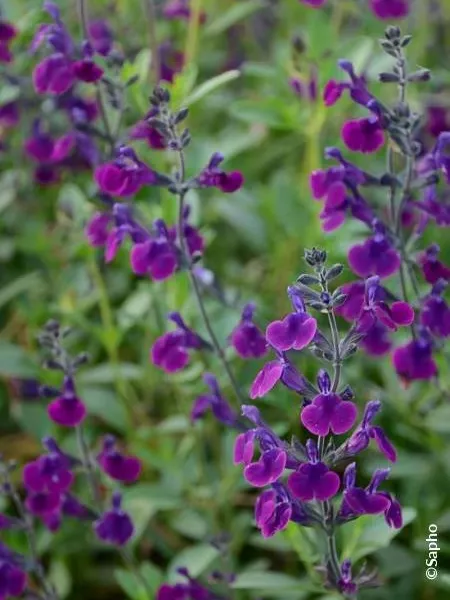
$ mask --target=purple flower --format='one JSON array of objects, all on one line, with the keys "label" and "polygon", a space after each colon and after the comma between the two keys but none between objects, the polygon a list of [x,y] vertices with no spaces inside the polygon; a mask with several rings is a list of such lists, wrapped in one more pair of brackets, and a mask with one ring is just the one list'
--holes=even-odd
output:
[{"label": "purple flower", "polygon": [[325,501],[336,495],[340,486],[340,480],[339,476],[328,468],[326,464],[318,460],[317,448],[313,440],[308,440],[307,446],[309,462],[301,464],[296,471],[289,476],[287,483],[289,489],[293,496],[303,501],[309,501],[314,500]]},{"label": "purple flower", "polygon": [[168,332],[156,340],[151,350],[151,359],[153,363],[168,373],[173,373],[183,369],[187,364],[189,360],[189,355],[188,350],[193,349],[200,349],[210,347],[207,343],[191,329],[187,327],[179,313],[172,313],[168,316],[178,327],[177,331]]},{"label": "purple flower", "polygon": [[33,71],[32,77],[35,90],[39,94],[50,93],[48,94],[60,95],[70,89],[75,82],[75,74],[72,68],[72,61],[62,54],[57,53],[47,57],[37,64]]},{"label": "purple flower", "polygon": [[438,372],[437,367],[432,354],[432,343],[429,335],[425,330],[421,330],[417,338],[412,340],[406,344],[395,349],[392,358],[394,367],[397,373],[405,383],[416,380],[429,380],[436,376]]},{"label": "purple flower", "polygon": [[91,218],[85,228],[85,234],[90,245],[94,247],[103,247],[107,242],[113,220],[111,214],[96,212]]},{"label": "purple flower", "polygon": [[9,46],[11,42],[17,35],[17,31],[14,25],[4,20],[0,20],[0,63],[8,63],[12,62],[13,56],[10,50]]},{"label": "purple flower", "polygon": [[8,551],[2,544],[0,547],[0,598],[5,600],[11,597],[20,597],[26,588],[27,576],[23,569],[12,560],[8,558]]},{"label": "purple flower", "polygon": [[[189,20],[191,17],[190,0],[169,0],[165,5],[163,10],[163,14],[167,20]],[[199,22],[202,23],[206,20],[206,14],[202,11],[199,16]]]},{"label": "purple flower", "polygon": [[357,586],[354,582],[352,578],[351,567],[351,562],[348,558],[342,562],[341,567],[341,575],[338,581],[338,587],[340,591],[346,595],[351,596],[357,594]]},{"label": "purple flower", "polygon": [[292,501],[286,488],[280,484],[276,484],[269,489],[262,492],[256,500],[254,514],[256,524],[261,531],[262,536],[266,538],[271,537],[279,531],[285,529],[291,519],[293,510],[292,507]]},{"label": "purple flower", "polygon": [[368,91],[365,77],[356,75],[354,68],[351,62],[344,60],[340,60],[337,65],[350,77],[350,82],[340,82],[335,80],[331,80],[325,85],[323,95],[325,106],[333,106],[340,98],[344,92],[348,90],[352,100],[365,107],[367,107],[373,97]]},{"label": "purple flower", "polygon": [[103,56],[108,56],[112,50],[113,44],[113,36],[112,31],[108,23],[102,19],[90,21],[88,26],[89,38],[90,43],[95,52]]},{"label": "purple flower", "polygon": [[344,446],[345,452],[345,456],[352,456],[361,452],[367,448],[371,439],[374,439],[379,449],[388,460],[392,462],[396,462],[396,451],[392,444],[385,434],[381,427],[372,425],[372,422],[381,408],[381,402],[377,401],[370,401],[366,405],[361,423],[351,436]]},{"label": "purple flower", "polygon": [[41,456],[35,460],[26,464],[23,470],[23,483],[28,492],[36,493],[37,492],[47,491],[61,493],[65,492],[71,485],[74,479],[73,473],[71,472],[74,462],[70,457],[62,452],[54,440],[50,438],[46,438],[43,443],[48,450],[48,454]]},{"label": "purple flower", "polygon": [[424,251],[419,257],[418,261],[421,267],[425,280],[431,284],[435,284],[440,279],[450,281],[450,267],[448,267],[439,260],[438,257],[440,250],[438,244],[433,244]]},{"label": "purple flower", "polygon": [[133,524],[130,517],[126,512],[122,510],[121,505],[122,500],[120,493],[114,493],[112,500],[112,508],[104,513],[93,525],[95,533],[99,539],[113,545],[122,546],[126,544],[132,536],[134,532]]},{"label": "purple flower", "polygon": [[167,145],[164,136],[147,121],[156,116],[157,112],[154,108],[147,113],[147,114],[143,120],[137,122],[135,126],[131,130],[129,135],[131,139],[141,139],[145,140],[150,148],[157,149],[164,149]]},{"label": "purple flower", "polygon": [[244,477],[250,484],[256,487],[263,487],[269,484],[276,482],[282,475],[286,466],[287,457],[286,452],[278,448],[272,448],[262,453],[260,458],[257,462],[249,463],[244,467]]},{"label": "purple flower", "polygon": [[235,465],[242,463],[245,465],[251,463],[253,456],[254,452],[255,430],[249,430],[249,431],[239,434],[236,438],[234,446],[233,457],[233,461]]},{"label": "purple flower", "polygon": [[380,322],[388,329],[392,331],[396,330],[398,326],[407,326],[412,324],[414,320],[414,311],[408,303],[401,301],[393,302],[390,306],[383,300],[384,291],[380,284],[380,279],[377,275],[366,279],[365,285],[364,306],[358,320],[358,331],[365,332],[370,330],[374,324]]},{"label": "purple flower", "polygon": [[141,462],[136,456],[127,456],[121,453],[117,446],[114,436],[109,435],[104,438],[102,450],[96,458],[102,470],[113,479],[125,483],[133,483],[138,479],[142,468]]},{"label": "purple flower", "polygon": [[253,321],[253,317],[256,307],[252,302],[244,306],[240,320],[238,324],[234,329],[230,336],[230,341],[238,355],[245,359],[254,358],[260,358],[267,353],[267,344],[264,335],[259,328]]},{"label": "purple flower", "polygon": [[424,327],[428,328],[433,335],[444,338],[450,336],[450,308],[443,297],[443,294],[447,286],[447,282],[443,280],[439,280],[433,287],[431,292],[424,300],[420,317],[421,323]]},{"label": "purple flower", "polygon": [[195,180],[200,187],[215,187],[226,193],[233,193],[242,187],[244,180],[242,173],[238,171],[234,171],[227,173],[220,169],[219,166],[224,159],[223,155],[219,153],[215,153],[211,158],[208,165]]},{"label": "purple flower", "polygon": [[303,410],[301,414],[301,421],[308,431],[316,435],[325,436],[329,434],[331,429],[333,434],[339,435],[347,432],[353,425],[357,416],[357,409],[355,403],[345,400],[343,400],[341,396],[331,391],[331,381],[326,371],[320,370],[318,377],[318,383],[320,394],[314,397],[311,404],[308,404]]},{"label": "purple flower", "polygon": [[409,0],[370,0],[370,7],[375,16],[383,20],[396,19],[400,19],[408,15],[409,11]]},{"label": "purple flower", "polygon": [[365,153],[371,153],[375,152],[383,146],[385,140],[383,131],[378,118],[374,116],[372,117],[348,121],[343,125],[342,132],[342,138],[347,147],[353,151]]},{"label": "purple flower", "polygon": [[61,503],[61,496],[58,492],[52,491],[40,491],[42,492],[30,493],[25,500],[25,506],[30,513],[36,516],[43,518],[54,513],[59,510]]},{"label": "purple flower", "polygon": [[128,147],[122,146],[117,153],[117,157],[114,161],[100,165],[95,170],[94,174],[95,180],[101,191],[112,196],[125,197],[136,194],[144,185],[154,185],[157,181],[157,177],[155,173],[139,160],[133,150]]},{"label": "purple flower", "polygon": [[170,40],[165,40],[158,48],[160,68],[160,80],[172,83],[176,74],[182,71],[184,64],[184,53],[177,51]]},{"label": "purple flower", "polygon": [[206,411],[211,410],[217,420],[226,425],[232,427],[236,427],[239,421],[238,416],[232,408],[227,400],[223,397],[216,378],[212,374],[206,373],[203,378],[204,381],[212,393],[199,396],[195,402],[191,412],[191,419],[196,420],[202,417]]},{"label": "purple flower", "polygon": [[284,353],[277,353],[277,359],[269,362],[260,370],[252,384],[250,391],[250,398],[253,399],[264,396],[280,381],[287,387],[292,390],[302,394],[306,391],[306,380],[295,368]]},{"label": "purple flower", "polygon": [[326,1],[327,0],[300,0],[301,3],[306,4],[314,8],[318,8],[324,5]]},{"label": "purple flower", "polygon": [[157,237],[149,238],[144,241],[134,244],[130,256],[131,265],[133,272],[139,275],[147,275],[156,281],[161,281],[166,279],[175,273],[179,266],[179,253],[163,220],[158,220],[155,224],[155,228]]},{"label": "purple flower", "polygon": [[60,425],[68,427],[75,427],[81,424],[84,420],[86,416],[86,408],[83,402],[77,397],[73,379],[66,377],[64,383],[62,394],[50,403],[47,408],[48,414],[51,420]]},{"label": "purple flower", "polygon": [[100,80],[104,73],[103,69],[90,59],[84,59],[73,62],[72,66],[72,70],[75,77],[79,80],[83,82],[90,83],[94,83]]},{"label": "purple flower", "polygon": [[348,254],[348,260],[353,272],[361,277],[367,277],[371,275],[377,275],[382,278],[386,278],[397,272],[400,267],[401,260],[399,255],[383,233],[376,233],[374,237],[368,238],[365,242],[356,245],[351,248]]},{"label": "purple flower", "polygon": [[17,101],[13,101],[0,105],[0,124],[4,129],[8,129],[13,127],[17,125],[19,121],[19,105]]},{"label": "purple flower", "polygon": [[269,324],[266,329],[266,339],[273,347],[279,351],[296,350],[301,350],[310,344],[316,333],[317,327],[317,321],[305,312],[295,312],[287,315],[283,320],[275,321]]}]

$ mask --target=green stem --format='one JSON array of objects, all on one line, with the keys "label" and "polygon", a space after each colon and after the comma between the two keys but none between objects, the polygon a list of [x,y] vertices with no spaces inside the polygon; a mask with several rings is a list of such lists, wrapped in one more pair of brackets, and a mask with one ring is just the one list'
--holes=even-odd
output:
[{"label": "green stem", "polygon": [[151,56],[151,60],[149,74],[150,81],[155,85],[159,84],[160,74],[160,66],[156,28],[156,13],[154,0],[144,0],[144,4],[147,16],[148,25],[149,41]]},{"label": "green stem", "polygon": [[187,66],[194,62],[196,55],[198,43],[198,38],[202,5],[202,0],[191,0],[190,5],[191,15],[189,21],[185,50],[185,62]]}]

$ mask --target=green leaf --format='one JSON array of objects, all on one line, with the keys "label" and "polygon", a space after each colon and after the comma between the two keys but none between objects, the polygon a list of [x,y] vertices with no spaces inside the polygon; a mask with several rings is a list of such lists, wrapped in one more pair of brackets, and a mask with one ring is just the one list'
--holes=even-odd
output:
[{"label": "green leaf", "polygon": [[246,589],[262,591],[267,590],[275,590],[279,591],[284,590],[292,590],[299,593],[298,598],[300,600],[303,596],[302,591],[307,595],[305,588],[306,581],[282,573],[267,571],[248,571],[239,575],[232,586],[235,589]]},{"label": "green leaf", "polygon": [[128,420],[128,414],[123,404],[113,391],[102,387],[90,386],[82,386],[80,383],[80,392],[87,407],[90,414],[94,415],[100,418],[106,423],[113,427],[118,431],[126,431]]},{"label": "green leaf", "polygon": [[[374,552],[379,549],[387,547],[393,539],[397,536],[401,529],[390,528],[384,520],[378,515],[373,516],[363,516],[343,526],[341,530],[344,540],[343,545],[342,556],[348,557],[355,561]],[[403,528],[416,518],[416,511],[412,508],[405,508],[403,511]]]},{"label": "green leaf", "polygon": [[0,375],[8,377],[14,377],[31,378],[36,376],[38,369],[31,359],[21,347],[5,342],[0,342]]},{"label": "green leaf", "polygon": [[427,428],[440,433],[450,433],[450,406],[444,404],[439,406],[429,413],[426,420],[426,426]]},{"label": "green leaf", "polygon": [[241,74],[239,70],[231,70],[212,78],[200,85],[185,99],[184,103],[187,107],[193,104],[224,85],[238,78]]},{"label": "green leaf", "polygon": [[257,123],[262,124],[275,129],[293,129],[295,125],[295,121],[290,114],[291,111],[281,102],[277,99],[269,98],[265,99],[261,98],[257,101],[253,100],[242,100],[233,102],[230,106],[229,111],[232,116],[240,120],[253,125]]},{"label": "green leaf", "polygon": [[36,286],[40,281],[38,272],[33,272],[20,276],[7,285],[0,289],[0,308],[24,292],[25,292]]},{"label": "green leaf", "polygon": [[140,379],[142,375],[142,370],[140,366],[130,363],[120,363],[117,365],[108,364],[102,364],[92,368],[86,369],[80,373],[79,379],[80,383],[89,384],[105,384],[113,382],[120,376],[120,378],[131,381],[136,381]]},{"label": "green leaf", "polygon": [[264,7],[264,3],[260,0],[250,0],[242,1],[232,5],[228,10],[227,10],[220,14],[218,18],[214,19],[205,29],[204,34],[208,36],[216,35],[222,33],[236,23],[242,20],[254,12]]},{"label": "green leaf", "polygon": [[187,568],[192,577],[197,577],[203,573],[213,562],[220,554],[219,550],[208,544],[201,544],[192,546],[180,552],[171,563],[169,570],[171,580],[176,579],[176,572],[178,568],[183,567]]},{"label": "green leaf", "polygon": [[170,89],[172,103],[174,107],[178,108],[183,105],[184,107],[186,98],[192,91],[198,78],[198,67],[193,64],[188,64],[180,73],[175,75],[174,81]]},{"label": "green leaf", "polygon": [[147,595],[143,585],[139,583],[135,575],[123,569],[117,569],[114,571],[114,575],[119,585],[129,598],[133,600],[147,600]]}]

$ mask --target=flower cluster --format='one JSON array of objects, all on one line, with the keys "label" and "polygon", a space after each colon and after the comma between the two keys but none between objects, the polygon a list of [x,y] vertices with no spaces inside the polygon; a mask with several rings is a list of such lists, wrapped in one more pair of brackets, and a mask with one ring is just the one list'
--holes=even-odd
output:
[{"label": "flower cluster", "polygon": [[[342,383],[342,368],[346,360],[355,352],[367,329],[380,322],[392,329],[411,323],[415,315],[407,303],[386,301],[378,277],[367,277],[360,302],[351,315],[352,326],[342,338],[339,332],[336,315],[347,302],[347,294],[341,286],[331,291],[328,286],[343,270],[342,265],[326,266],[326,252],[314,249],[305,253],[306,260],[315,272],[301,275],[296,284],[288,289],[293,311],[282,319],[268,323],[264,337],[277,358],[265,364],[254,380],[250,392],[250,398],[260,398],[271,392],[278,381],[301,397],[300,423],[306,431],[316,437],[307,439],[305,445],[296,439],[289,443],[279,438],[264,420],[256,406],[244,405],[241,412],[252,424],[251,428],[237,436],[234,449],[234,463],[243,465],[245,478],[250,485],[263,489],[255,503],[255,521],[264,537],[270,537],[287,526],[290,521],[309,527],[314,525],[322,528],[330,542],[326,560],[326,584],[346,593],[352,588],[352,594],[372,581],[363,571],[351,578],[349,561],[339,564],[334,545],[335,528],[362,515],[382,514],[390,527],[402,527],[401,506],[390,493],[378,489],[389,474],[389,469],[376,470],[366,487],[357,483],[355,462],[347,463],[365,450],[372,439],[382,454],[391,462],[396,461],[396,452],[382,428],[372,423],[381,407],[380,401],[369,401],[356,428],[358,410],[351,387]],[[326,369],[319,370],[316,385],[305,379],[294,362],[295,354],[308,349],[333,366],[333,378]],[[311,311],[326,313],[329,325],[329,334],[322,330]],[[259,458],[254,458],[255,448],[259,447]],[[342,477],[339,467],[347,464]],[[337,444],[337,436],[347,435]],[[342,494],[340,501],[335,499],[340,490]]]},{"label": "flower cluster", "polygon": [[[23,500],[13,486],[9,474],[16,465],[2,465],[2,493],[11,499],[18,514],[17,518],[0,514],[0,529],[25,529],[30,540],[34,539],[33,518],[37,518],[51,531],[58,531],[64,519],[72,518],[90,523],[97,538],[106,543],[121,547],[127,544],[135,531],[130,515],[122,509],[122,496],[118,489],[112,492],[109,499],[104,494],[104,488],[99,478],[102,473],[116,484],[132,484],[140,477],[141,463],[137,457],[123,453],[113,435],[105,436],[95,457],[87,444],[82,424],[87,416],[87,408],[77,392],[75,378],[78,368],[88,360],[84,354],[72,358],[63,347],[63,340],[69,332],[61,328],[57,322],[51,320],[40,337],[40,342],[50,355],[46,365],[49,369],[61,371],[65,377],[60,390],[43,384],[38,390],[40,397],[50,399],[47,409],[49,419],[62,427],[74,429],[79,443],[79,455],[75,456],[64,451],[54,438],[43,438],[44,453],[23,466],[22,479],[25,496]],[[0,556],[0,596],[19,595],[26,586],[20,560],[6,550]],[[45,580],[41,566],[35,553],[34,541],[30,541],[30,548],[32,564],[30,568],[44,587],[49,585]],[[90,502],[80,499],[77,490],[77,474],[85,472],[91,494]],[[56,597],[52,593],[44,597],[50,600]]]},{"label": "flower cluster", "polygon": [[[160,586],[155,600],[226,600],[223,595],[217,593],[208,586],[205,585],[190,575],[186,568],[180,568],[176,571],[185,581],[170,585],[166,583]],[[233,576],[217,571],[211,573],[211,584],[220,584],[224,587],[228,587],[233,580]]]},{"label": "flower cluster", "polygon": [[[443,339],[450,335],[449,327],[450,309],[444,297],[449,268],[438,260],[439,249],[436,244],[421,252],[417,247],[426,227],[433,223],[443,228],[450,225],[448,200],[438,184],[440,178],[449,183],[447,150],[450,140],[450,133],[440,133],[434,147],[427,151],[418,140],[420,117],[408,106],[406,92],[409,83],[429,80],[430,74],[426,69],[408,72],[404,50],[410,41],[410,36],[402,37],[399,28],[389,27],[381,44],[384,51],[395,60],[392,72],[380,73],[380,80],[388,84],[396,84],[400,90],[398,100],[392,108],[387,107],[371,93],[365,76],[356,74],[352,64],[343,60],[338,64],[348,77],[347,81],[329,80],[324,89],[324,103],[331,107],[345,93],[369,115],[348,121],[342,126],[342,141],[352,152],[375,153],[386,145],[388,172],[377,174],[368,173],[346,159],[338,148],[328,148],[325,156],[339,163],[327,169],[314,171],[311,175],[311,187],[314,198],[324,203],[320,216],[324,231],[332,231],[340,227],[348,217],[358,220],[369,232],[366,240],[351,247],[347,257],[351,268],[358,277],[373,277],[369,300],[363,281],[352,282],[343,289],[348,298],[337,312],[350,321],[360,315],[364,322],[358,328],[366,334],[363,344],[367,352],[374,355],[381,355],[392,351],[393,365],[403,381],[434,378],[438,372],[435,355]],[[399,325],[410,325],[411,340],[393,350],[390,333]],[[397,274],[400,284],[400,292],[386,286],[385,280]],[[426,282],[434,285],[431,290],[424,293],[418,280],[421,271]],[[416,319],[405,305],[413,294]],[[394,301],[387,314],[383,308],[389,300]],[[387,199],[383,205],[379,200],[382,194]]]}]

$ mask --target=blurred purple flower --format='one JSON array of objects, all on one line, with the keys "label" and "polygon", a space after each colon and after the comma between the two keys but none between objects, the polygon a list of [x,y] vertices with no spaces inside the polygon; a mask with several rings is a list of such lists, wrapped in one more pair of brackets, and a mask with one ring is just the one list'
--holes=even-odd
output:
[{"label": "blurred purple flower", "polygon": [[249,303],[244,306],[240,321],[234,329],[230,336],[230,342],[239,356],[245,359],[256,358],[260,358],[267,353],[267,343],[264,335],[259,328],[253,321],[253,316],[256,308],[253,303]]},{"label": "blurred purple flower", "polygon": [[139,478],[142,467],[141,462],[136,456],[127,456],[121,453],[117,446],[115,436],[109,435],[104,438],[102,449],[97,457],[97,461],[104,472],[113,479],[125,483],[133,483]]},{"label": "blurred purple flower", "polygon": [[134,532],[134,527],[130,516],[121,508],[122,500],[120,493],[114,493],[112,500],[112,505],[111,509],[105,512],[93,525],[95,533],[100,540],[117,546],[124,546],[130,539]]}]

